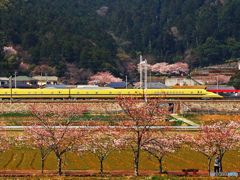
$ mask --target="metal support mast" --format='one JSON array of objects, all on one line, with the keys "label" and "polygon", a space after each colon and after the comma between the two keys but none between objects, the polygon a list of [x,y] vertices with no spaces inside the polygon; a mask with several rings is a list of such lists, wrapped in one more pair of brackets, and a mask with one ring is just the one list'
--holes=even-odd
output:
[{"label": "metal support mast", "polygon": [[146,58],[145,61],[142,61],[142,55],[140,55],[140,89],[143,89],[142,83],[143,75],[142,76],[143,70],[142,65],[146,65],[144,66],[144,70],[145,76],[144,75],[145,80],[144,78],[145,87],[144,92],[145,98],[145,102],[147,102],[147,62]]},{"label": "metal support mast", "polygon": [[140,89],[142,89],[142,55],[140,55]]}]

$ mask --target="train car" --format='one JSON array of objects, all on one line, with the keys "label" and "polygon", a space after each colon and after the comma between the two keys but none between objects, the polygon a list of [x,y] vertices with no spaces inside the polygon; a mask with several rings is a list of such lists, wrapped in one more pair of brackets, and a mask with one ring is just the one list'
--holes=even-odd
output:
[{"label": "train car", "polygon": [[134,97],[143,98],[146,96],[149,98],[155,98],[160,97],[173,99],[175,98],[179,99],[180,98],[199,99],[212,98],[221,98],[223,97],[219,95],[211,92],[209,92],[203,89],[146,89],[148,90],[140,89],[94,89],[96,90],[88,89],[83,89],[85,90],[79,89],[71,89],[70,92],[70,98],[79,99],[83,98],[88,99],[94,98],[98,99],[105,98],[109,99],[116,98],[120,96]]},{"label": "train car", "polygon": [[0,89],[0,97],[1,99],[8,98],[24,98],[22,99],[29,98],[34,99],[34,98],[38,99],[45,98],[69,98],[70,90],[68,89],[19,89],[16,88],[12,89]]},{"label": "train car", "polygon": [[240,90],[226,89],[207,89],[207,91],[214,93],[216,93],[224,97],[233,97],[240,98]]},{"label": "train car", "polygon": [[29,98],[34,99],[42,99],[46,98],[57,99],[63,99],[67,98],[74,99],[113,99],[119,97],[120,95],[130,97],[143,98],[146,96],[149,98],[156,98],[158,97],[174,99],[183,99],[187,98],[192,99],[200,99],[209,98],[207,99],[214,98],[212,99],[219,98],[223,98],[219,95],[202,89],[146,89],[148,90],[142,89],[11,89],[0,89],[0,99],[9,98],[21,98],[25,99]]},{"label": "train car", "polygon": [[121,96],[136,97],[140,98],[143,97],[143,90],[141,89],[71,89],[70,92],[70,98],[79,99],[83,99],[81,98],[88,99],[94,98],[96,99],[100,98],[99,99],[103,98],[108,99],[113,99],[119,97],[121,94]]},{"label": "train car", "polygon": [[187,99],[200,99],[221,98],[223,97],[219,95],[211,92],[209,92],[203,89],[151,89],[147,90],[148,97],[152,97],[156,96],[161,95],[165,98],[176,99],[180,98]]}]

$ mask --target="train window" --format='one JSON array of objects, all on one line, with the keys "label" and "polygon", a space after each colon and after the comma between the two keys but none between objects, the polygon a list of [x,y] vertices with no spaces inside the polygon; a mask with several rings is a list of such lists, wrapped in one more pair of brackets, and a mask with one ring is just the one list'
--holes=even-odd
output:
[{"label": "train window", "polygon": [[172,94],[172,92],[169,93]]},{"label": "train window", "polygon": [[43,92],[40,93],[43,94]]},{"label": "train window", "polygon": [[80,94],[78,91],[77,94]]},{"label": "train window", "polygon": [[108,92],[111,94],[112,94],[112,92]]},{"label": "train window", "polygon": [[193,94],[193,92],[190,93]]},{"label": "train window", "polygon": [[181,93],[184,94],[184,92]]},{"label": "train window", "polygon": [[198,93],[199,95],[199,90]]},{"label": "train window", "polygon": [[4,93],[7,94],[7,92]]},{"label": "train window", "polygon": [[129,91],[128,94],[131,94]]},{"label": "train window", "polygon": [[175,92],[172,93],[175,94]]},{"label": "train window", "polygon": [[14,92],[14,94],[17,94],[17,92]]},{"label": "train window", "polygon": [[54,92],[51,92],[51,94],[54,94]]},{"label": "train window", "polygon": [[89,94],[89,92],[86,92],[86,94]]},{"label": "train window", "polygon": [[157,94],[157,92],[154,93]]},{"label": "train window", "polygon": [[175,93],[178,94],[178,92]]},{"label": "train window", "polygon": [[37,94],[37,92],[34,93]]},{"label": "train window", "polygon": [[135,91],[135,94],[137,94],[137,91]]},{"label": "train window", "polygon": [[121,92],[118,93],[121,94]]},{"label": "train window", "polygon": [[98,92],[95,93],[98,94]]},{"label": "train window", "polygon": [[28,94],[31,94],[31,92],[28,92]]}]

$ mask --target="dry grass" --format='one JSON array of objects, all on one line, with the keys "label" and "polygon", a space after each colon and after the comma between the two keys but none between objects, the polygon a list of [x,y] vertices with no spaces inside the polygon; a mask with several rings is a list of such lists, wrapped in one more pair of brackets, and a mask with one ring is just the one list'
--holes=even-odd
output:
[{"label": "dry grass", "polygon": [[210,124],[214,121],[236,121],[240,120],[240,114],[224,114],[226,115],[222,114],[193,114],[195,115],[187,116],[186,118],[193,121],[194,122],[201,124]]}]

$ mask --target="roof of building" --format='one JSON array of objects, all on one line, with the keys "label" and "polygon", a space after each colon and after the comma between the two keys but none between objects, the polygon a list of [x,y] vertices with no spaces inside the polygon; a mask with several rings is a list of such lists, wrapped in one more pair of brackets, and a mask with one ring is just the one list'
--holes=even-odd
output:
[{"label": "roof of building", "polygon": [[[17,76],[16,79],[16,81],[39,81],[37,79],[26,76]],[[15,78],[15,77],[13,77],[12,79],[14,82]]]},{"label": "roof of building", "polygon": [[[107,85],[107,87],[116,88],[126,88],[126,82],[111,82],[111,83]],[[129,82],[128,81],[127,85],[131,84]]]},{"label": "roof of building", "polygon": [[[17,82],[16,87],[17,88],[34,88],[32,86],[25,83]],[[2,85],[3,88],[9,88],[9,84],[4,84],[6,85]],[[12,88],[15,88],[15,83],[12,83]]]},{"label": "roof of building", "polygon": [[45,81],[47,79],[49,81],[58,81],[58,77],[56,76],[33,76],[34,79]]},{"label": "roof of building", "polygon": [[[150,82],[152,83],[147,83],[147,88],[150,89],[171,89],[171,87],[165,85],[159,82]],[[143,84],[143,88],[145,88],[145,84]]]},{"label": "roof of building", "polygon": [[66,85],[62,84],[64,85],[57,85],[47,84],[43,86],[46,88],[51,88],[62,89],[66,88]]},{"label": "roof of building", "polygon": [[236,89],[232,86],[217,86],[219,87],[215,86],[208,86],[204,89],[215,90],[234,90]]},{"label": "roof of building", "polygon": [[77,87],[75,88],[80,89],[110,89],[110,87],[101,87],[97,85],[77,85]]},{"label": "roof of building", "polygon": [[5,77],[0,77],[0,81],[9,81],[9,78]]}]

